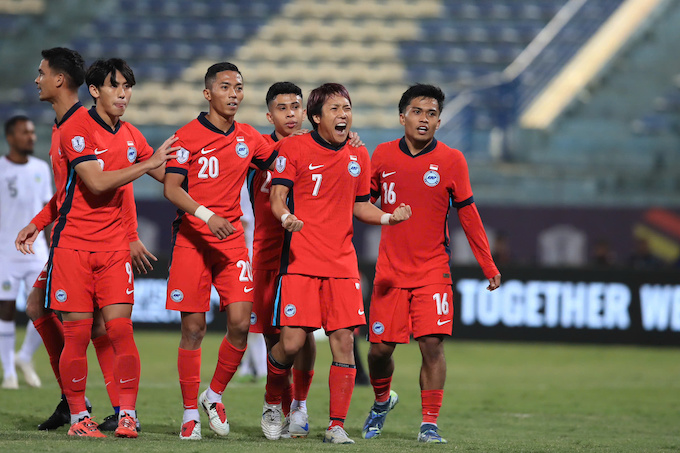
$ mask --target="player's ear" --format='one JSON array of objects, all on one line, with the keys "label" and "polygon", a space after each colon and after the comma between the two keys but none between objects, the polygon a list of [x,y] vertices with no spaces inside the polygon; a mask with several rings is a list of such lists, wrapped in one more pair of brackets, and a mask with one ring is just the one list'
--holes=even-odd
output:
[{"label": "player's ear", "polygon": [[440,126],[441,122],[441,119],[438,119],[437,124],[435,130],[438,130]]},{"label": "player's ear", "polygon": [[211,92],[207,88],[203,90],[204,97],[206,100],[210,102],[211,100]]},{"label": "player's ear", "polygon": [[401,125],[404,126],[406,121],[405,116],[403,113],[400,113],[399,116],[399,120]]},{"label": "player's ear", "polygon": [[99,88],[92,84],[88,86],[88,89],[90,94],[95,100],[98,99],[99,95]]},{"label": "player's ear", "polygon": [[64,74],[62,73],[58,73],[55,80],[55,84],[57,87],[61,87],[65,82],[66,84],[66,78]]},{"label": "player's ear", "polygon": [[267,112],[266,115],[266,117],[270,124],[274,124],[273,118],[270,112]]},{"label": "player's ear", "polygon": [[321,115],[313,115],[312,118],[313,120],[317,125],[321,123]]}]

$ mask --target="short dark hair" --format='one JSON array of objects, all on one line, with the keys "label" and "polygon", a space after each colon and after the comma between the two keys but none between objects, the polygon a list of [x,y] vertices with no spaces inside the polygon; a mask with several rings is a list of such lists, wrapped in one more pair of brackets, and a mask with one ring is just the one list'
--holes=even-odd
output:
[{"label": "short dark hair", "polygon": [[17,124],[23,122],[28,122],[32,120],[24,115],[15,115],[10,118],[5,122],[4,127],[4,131],[6,137],[14,133],[14,129]]},{"label": "short dark hair", "polygon": [[102,87],[109,76],[111,85],[115,87],[117,86],[116,75],[116,71],[120,72],[130,86],[134,86],[136,83],[133,71],[124,59],[117,58],[112,58],[108,59],[98,59],[88,68],[86,76],[86,82],[88,86],[93,85],[98,88]]},{"label": "short dark hair", "polygon": [[435,99],[438,103],[439,114],[440,112],[440,115],[444,107],[445,95],[439,87],[427,84],[416,84],[409,87],[403,94],[399,103],[399,113],[405,113],[406,108],[414,98],[422,97]]},{"label": "short dark hair", "polygon": [[62,47],[54,47],[56,48],[46,49],[41,51],[42,58],[48,62],[50,68],[65,74],[68,84],[71,89],[76,90],[82,85],[85,79],[85,66],[84,59],[77,51]]},{"label": "short dark hair", "polygon": [[310,122],[315,130],[318,128],[318,124],[314,121],[313,116],[319,115],[320,117],[322,111],[322,107],[328,98],[337,95],[345,98],[349,101],[350,105],[352,104],[350,96],[347,89],[343,85],[336,83],[326,83],[314,89],[310,93],[307,104],[307,115]]},{"label": "short dark hair", "polygon": [[242,78],[242,75],[237,66],[229,62],[222,62],[211,65],[208,69],[205,75],[205,88],[210,89],[215,81],[218,73],[226,71],[233,71],[238,73]]},{"label": "short dark hair", "polygon": [[303,97],[301,88],[295,84],[291,82],[284,81],[274,83],[268,90],[266,96],[266,105],[269,106],[269,103],[273,101],[278,95],[287,94],[293,94],[300,97],[301,100]]}]

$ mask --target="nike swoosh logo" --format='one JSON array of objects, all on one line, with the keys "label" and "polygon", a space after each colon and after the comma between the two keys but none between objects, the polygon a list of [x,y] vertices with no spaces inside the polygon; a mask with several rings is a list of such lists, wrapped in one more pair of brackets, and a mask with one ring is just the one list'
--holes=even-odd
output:
[{"label": "nike swoosh logo", "polygon": [[132,378],[130,379],[125,380],[121,379],[119,380],[120,384],[124,384],[135,380],[137,378]]},{"label": "nike swoosh logo", "polygon": [[308,168],[309,168],[310,172],[311,171],[315,170],[324,166],[322,163],[322,165],[318,165],[314,166],[315,165],[310,164]]},{"label": "nike swoosh logo", "polygon": [[38,281],[44,281],[48,278],[45,277],[38,277]]},{"label": "nike swoosh logo", "polygon": [[72,378],[72,382],[75,383],[77,383],[82,381],[87,378],[86,377],[86,376],[81,377],[83,378],[78,379]]},{"label": "nike swoosh logo", "polygon": [[131,289],[126,289],[126,294],[128,294],[128,295],[133,293],[134,291],[134,289],[130,290]]},{"label": "nike swoosh logo", "polygon": [[101,150],[95,149],[94,152],[95,155],[98,155],[104,153],[108,151],[108,149]]},{"label": "nike swoosh logo", "polygon": [[450,320],[441,321],[440,318],[439,320],[438,318],[437,323],[440,327],[441,326],[450,322],[452,321]]},{"label": "nike swoosh logo", "polygon": [[364,313],[365,313],[363,309],[359,309],[361,310],[358,310],[358,314],[360,315],[364,315]]},{"label": "nike swoosh logo", "polygon": [[210,149],[206,150],[204,147],[201,151],[202,154],[207,154],[212,152],[216,150],[217,148]]},{"label": "nike swoosh logo", "polygon": [[390,172],[384,172],[383,170],[382,174],[382,178],[386,178],[391,175],[396,174],[396,171]]},{"label": "nike swoosh logo", "polygon": [[243,289],[244,293],[248,293],[254,290],[254,287],[250,287],[252,288],[245,288]]}]

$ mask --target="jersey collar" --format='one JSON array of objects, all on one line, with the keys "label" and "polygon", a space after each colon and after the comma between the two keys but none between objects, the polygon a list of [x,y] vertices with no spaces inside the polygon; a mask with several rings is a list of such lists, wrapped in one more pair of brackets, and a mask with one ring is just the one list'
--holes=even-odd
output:
[{"label": "jersey collar", "polygon": [[55,124],[57,128],[61,126],[68,118],[74,114],[76,110],[83,106],[81,102],[79,101],[76,103],[65,113],[60,122],[57,122],[56,117],[55,120]]},{"label": "jersey collar", "polygon": [[216,133],[226,136],[230,135],[235,129],[236,121],[234,121],[229,129],[226,133],[221,130],[215,126],[206,118],[207,112],[201,112],[197,118],[199,122],[205,127],[210,130]]},{"label": "jersey collar", "polygon": [[115,134],[117,133],[121,126],[122,122],[120,118],[114,128],[111,128],[101,117],[96,111],[96,107],[94,105],[88,112],[91,117],[104,129],[108,132]]},{"label": "jersey collar", "polygon": [[277,142],[279,141],[278,137],[276,133],[276,131],[273,131],[270,135],[270,137],[274,140],[272,141]]},{"label": "jersey collar", "polygon": [[424,154],[428,153],[432,151],[436,148],[438,142],[434,137],[430,144],[417,154],[413,155],[409,149],[404,137],[402,137],[399,142],[399,147],[401,151],[410,157],[417,157]]},{"label": "jersey collar", "polygon": [[346,144],[348,139],[338,145],[334,145],[328,142],[320,136],[317,130],[313,130],[310,134],[314,141],[320,145],[330,150],[337,151],[343,148]]}]

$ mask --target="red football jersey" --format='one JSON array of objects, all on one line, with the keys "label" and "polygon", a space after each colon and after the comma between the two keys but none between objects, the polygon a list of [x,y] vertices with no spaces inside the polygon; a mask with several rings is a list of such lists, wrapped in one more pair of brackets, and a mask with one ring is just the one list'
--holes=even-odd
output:
[{"label": "red football jersey", "polygon": [[242,213],[240,205],[240,193],[251,161],[260,169],[265,170],[276,157],[276,152],[257,130],[247,124],[235,122],[226,134],[207,120],[206,113],[201,113],[198,118],[192,121],[177,131],[176,136],[180,138],[173,146],[180,146],[177,159],[169,161],[166,167],[166,173],[177,173],[185,176],[184,186],[187,192],[195,201],[211,210],[217,215],[226,219],[234,226],[235,232],[222,241],[211,233],[206,223],[192,215],[187,216],[183,211],[178,210],[178,215],[173,225],[174,243],[179,246],[194,247],[199,243],[225,248],[245,246],[242,226],[240,220]]},{"label": "red football jersey", "polygon": [[122,221],[122,209],[125,186],[99,195],[92,194],[74,170],[77,164],[85,161],[96,160],[104,171],[123,169],[152,156],[153,150],[139,131],[129,123],[120,120],[113,130],[101,119],[93,107],[90,111],[78,109],[67,122],[60,127],[60,150],[67,163],[67,179],[64,187],[57,190],[64,190],[63,200],[58,204],[59,216],[53,232],[53,246],[63,248],[88,251],[106,251],[129,250],[129,244],[126,228]]},{"label": "red football jersey", "polygon": [[[268,170],[261,170],[254,168],[250,168],[248,174],[248,188],[255,218],[252,265],[253,269],[268,270],[278,270],[280,266],[280,259],[284,236],[284,230],[279,219],[275,218],[271,210],[269,198],[272,176],[272,172]],[[278,139],[274,133],[262,135],[264,139],[270,144],[277,147]]]},{"label": "red football jersey", "polygon": [[286,232],[283,246],[280,273],[285,273],[338,278],[359,278],[356,253],[352,243],[353,231],[353,211],[355,202],[370,201],[370,158],[365,147],[353,148],[347,142],[339,146],[331,146],[315,131],[305,135],[289,137],[280,144],[272,185],[281,184],[290,188],[288,206],[291,212],[304,222],[303,230],[293,233]]},{"label": "red football jersey", "polygon": [[[451,283],[448,218],[451,207],[462,209],[474,203],[466,160],[461,152],[433,139],[432,143],[417,155],[412,156],[403,138],[378,145],[372,156],[371,196],[373,200],[380,198],[383,211],[390,213],[403,202],[412,207],[412,217],[403,223],[382,227],[374,284],[384,286],[411,288],[440,283]],[[491,265],[495,270],[487,242],[484,250]],[[483,270],[491,272],[487,262],[483,262]],[[475,228],[481,228],[481,222]]]}]

